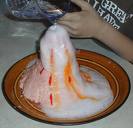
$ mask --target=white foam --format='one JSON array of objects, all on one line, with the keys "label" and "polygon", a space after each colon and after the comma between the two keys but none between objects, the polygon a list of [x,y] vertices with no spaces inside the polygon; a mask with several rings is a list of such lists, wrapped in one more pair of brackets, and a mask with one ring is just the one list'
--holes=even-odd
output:
[{"label": "white foam", "polygon": [[62,106],[58,109],[59,108],[51,108],[44,105],[44,109],[43,107],[42,109],[47,115],[51,117],[62,118],[79,118],[86,117],[97,114],[98,113],[104,110],[111,105],[111,104],[113,100],[113,95],[110,87],[108,82],[103,75],[94,70],[90,69],[88,69],[85,67],[80,68],[84,71],[89,72],[90,75],[94,77],[92,78],[98,82],[99,83],[100,81],[100,84],[90,83],[92,84],[87,83],[88,85],[87,84],[84,91],[88,96],[92,96],[98,99],[99,100],[95,101],[90,99],[79,100],[75,100],[75,103],[74,100],[70,94],[67,94],[70,92],[64,91],[67,89],[64,87],[64,85],[60,94],[63,100]]},{"label": "white foam", "polygon": [[[88,73],[92,78],[93,82],[89,83],[86,82],[81,78],[76,59],[75,52],[74,48],[73,47],[68,34],[66,30],[61,26],[57,24],[51,27],[50,27],[41,41],[41,58],[43,66],[49,71],[50,71],[51,66],[47,60],[50,60],[50,50],[54,48],[54,53],[56,70],[55,75],[58,79],[59,89],[57,93],[59,93],[61,102],[59,107],[56,107],[49,104],[42,104],[42,108],[45,113],[49,116],[53,117],[66,118],[78,118],[88,116],[92,114],[94,114],[106,108],[113,100],[113,95],[108,82],[101,74],[91,69],[87,69],[83,67],[80,69]],[[73,89],[68,89],[65,84],[64,81],[64,69],[68,61],[68,59],[65,53],[65,49],[67,49],[70,55],[70,59],[72,67],[72,73],[74,77],[77,82],[76,85],[76,89],[80,91],[81,96],[92,97],[98,100],[97,101],[90,99],[92,98],[83,99],[78,97],[76,93],[78,93]]]},{"label": "white foam", "polygon": [[[31,70],[26,74],[21,83],[21,88],[25,88],[23,94],[29,99],[37,103],[39,102],[44,113],[51,117],[62,118],[79,118],[83,117],[90,116],[105,109],[112,103],[113,99],[113,94],[108,82],[103,75],[96,71],[92,69],[82,66],[80,70],[77,63],[75,54],[75,50],[73,47],[68,34],[66,30],[62,26],[58,25],[53,25],[55,26],[50,27],[43,38],[42,38],[40,46],[41,62],[37,62],[35,65],[31,66]],[[87,82],[86,80],[81,77],[80,71],[81,70],[90,76],[91,76],[91,82]],[[41,74],[40,71],[44,68],[45,69]],[[50,78],[52,79],[50,83]]]}]

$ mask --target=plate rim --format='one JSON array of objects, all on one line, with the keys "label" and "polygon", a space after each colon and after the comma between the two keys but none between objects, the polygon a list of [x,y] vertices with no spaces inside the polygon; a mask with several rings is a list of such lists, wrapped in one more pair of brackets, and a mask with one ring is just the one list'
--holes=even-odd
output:
[{"label": "plate rim", "polygon": [[112,59],[102,54],[92,51],[81,49],[76,49],[76,52],[80,51],[85,52],[88,54],[89,53],[91,53],[105,58],[111,61],[117,65],[117,66],[121,68],[121,69],[124,73],[126,76],[128,80],[128,92],[125,98],[122,102],[121,104],[111,111],[107,113],[102,116],[92,119],[88,120],[90,121],[86,120],[81,122],[70,122],[72,123],[66,122],[55,122],[41,119],[34,117],[31,115],[23,111],[16,106],[9,98],[6,93],[5,88],[5,80],[8,74],[15,65],[24,59],[25,59],[31,56],[37,56],[38,53],[36,52],[30,54],[22,58],[21,58],[12,65],[6,72],[3,79],[2,84],[2,91],[4,96],[6,100],[9,104],[10,106],[23,115],[33,120],[35,120],[43,123],[55,125],[70,126],[76,125],[80,125],[96,121],[104,118],[115,112],[117,110],[125,103],[129,96],[131,89],[131,85],[129,77],[127,73],[121,65],[116,62]]}]

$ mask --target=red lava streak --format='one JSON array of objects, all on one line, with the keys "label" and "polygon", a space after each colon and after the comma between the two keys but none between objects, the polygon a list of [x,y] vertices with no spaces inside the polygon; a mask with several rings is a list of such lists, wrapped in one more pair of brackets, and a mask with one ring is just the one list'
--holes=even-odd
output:
[{"label": "red lava streak", "polygon": [[53,105],[53,96],[54,95],[50,94],[50,104]]},{"label": "red lava streak", "polygon": [[50,75],[49,80],[49,84],[51,87],[52,81],[52,75]]}]

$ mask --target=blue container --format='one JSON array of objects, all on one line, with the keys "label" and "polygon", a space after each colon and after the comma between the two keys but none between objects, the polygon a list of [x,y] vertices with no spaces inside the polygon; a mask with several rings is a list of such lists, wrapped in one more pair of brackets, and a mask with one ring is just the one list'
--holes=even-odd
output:
[{"label": "blue container", "polygon": [[66,13],[71,10],[72,10],[72,8],[70,0],[3,0],[3,5],[6,6],[6,12],[10,13],[8,14],[10,15],[20,19],[25,19],[38,20],[47,19],[51,21],[57,20],[57,19],[61,17]]}]

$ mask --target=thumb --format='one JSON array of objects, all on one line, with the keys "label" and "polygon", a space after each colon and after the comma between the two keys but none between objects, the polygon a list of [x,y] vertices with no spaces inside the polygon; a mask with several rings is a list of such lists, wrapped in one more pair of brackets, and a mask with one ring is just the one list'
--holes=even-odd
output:
[{"label": "thumb", "polygon": [[[89,8],[89,4],[88,4],[90,0],[71,0],[72,2],[78,6],[83,10],[88,10]],[[88,1],[88,2],[87,3],[87,1]]]}]

